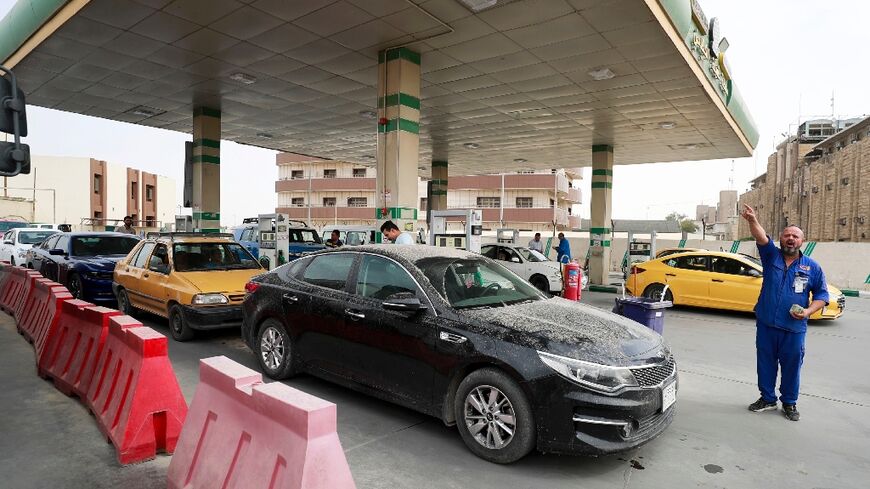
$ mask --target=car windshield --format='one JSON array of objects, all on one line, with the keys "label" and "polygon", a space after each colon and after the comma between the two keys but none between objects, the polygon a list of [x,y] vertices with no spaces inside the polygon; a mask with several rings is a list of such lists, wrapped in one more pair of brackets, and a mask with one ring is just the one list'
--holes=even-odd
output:
[{"label": "car windshield", "polygon": [[321,244],[322,242],[320,236],[318,236],[316,232],[312,230],[302,229],[289,229],[289,241],[292,243],[312,243]]},{"label": "car windshield", "polygon": [[140,241],[134,237],[116,236],[81,236],[72,238],[71,249],[71,255],[82,257],[104,255],[126,255]]},{"label": "car windshield", "polygon": [[19,232],[18,239],[20,244],[35,244],[41,242],[48,237],[56,233],[56,231],[24,231]]},{"label": "car windshield", "polygon": [[237,243],[206,242],[208,243],[178,243],[173,246],[173,259],[175,270],[179,272],[192,271],[216,270],[251,269],[261,268],[255,258],[243,247]]},{"label": "car windshield", "polygon": [[763,267],[761,261],[757,258],[753,256],[741,253],[740,256],[749,261],[759,266],[759,267]]},{"label": "car windshield", "polygon": [[444,299],[455,309],[499,307],[524,302],[544,300],[545,296],[535,288],[512,273],[502,266],[484,259],[470,258],[463,259],[455,258],[440,257],[421,259],[415,263]]},{"label": "car windshield", "polygon": [[543,262],[550,261],[546,256],[539,252],[535,250],[531,250],[527,248],[523,247],[517,247],[516,250],[522,255],[524,259],[530,262]]}]

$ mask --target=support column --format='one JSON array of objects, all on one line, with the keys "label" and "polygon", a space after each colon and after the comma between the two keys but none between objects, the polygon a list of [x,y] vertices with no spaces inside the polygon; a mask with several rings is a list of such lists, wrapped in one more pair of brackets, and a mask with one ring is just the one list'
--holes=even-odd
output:
[{"label": "support column", "polygon": [[611,223],[612,201],[613,147],[608,145],[592,145],[591,210],[589,274],[590,284],[607,285],[609,281],[609,274],[611,267],[611,244],[612,234]]},{"label": "support column", "polygon": [[431,173],[432,189],[430,206],[432,210],[447,210],[448,178],[448,162],[435,160],[431,164]]},{"label": "support column", "polygon": [[380,221],[391,219],[404,231],[414,232],[419,202],[417,183],[419,156],[420,84],[420,54],[403,47],[399,47],[380,52],[378,70],[378,95],[377,205],[376,218]]},{"label": "support column", "polygon": [[203,107],[198,107],[194,109],[193,120],[192,177],[192,190],[193,226],[195,231],[208,232],[220,232],[220,141],[221,131],[219,110]]}]

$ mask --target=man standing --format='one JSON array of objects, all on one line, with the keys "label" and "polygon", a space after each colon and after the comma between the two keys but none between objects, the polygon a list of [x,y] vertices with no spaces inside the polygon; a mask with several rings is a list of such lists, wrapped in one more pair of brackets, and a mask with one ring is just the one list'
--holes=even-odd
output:
[{"label": "man standing", "polygon": [[558,246],[552,248],[557,251],[557,261],[560,263],[567,263],[571,258],[570,245],[567,238],[565,238],[564,233],[559,232],[558,236],[559,240],[560,240]]},{"label": "man standing", "polygon": [[338,229],[331,231],[331,237],[324,243],[326,247],[331,248],[337,248],[343,246],[343,242],[340,239],[340,233]]},{"label": "man standing", "polygon": [[541,240],[541,233],[535,233],[534,237],[528,244],[528,249],[533,250],[543,253],[543,244]]},{"label": "man standing", "polygon": [[414,245],[414,237],[409,233],[400,231],[397,225],[390,220],[388,220],[381,225],[380,229],[384,236],[395,244],[402,245]]},{"label": "man standing", "polygon": [[788,226],[781,232],[779,250],[758,222],[754,210],[745,204],[741,215],[749,224],[751,233],[757,244],[763,267],[763,284],[755,310],[757,319],[756,342],[758,387],[762,396],[748,407],[750,411],[757,412],[777,409],[775,386],[778,366],[781,370],[780,389],[783,412],[786,418],[797,422],[800,416],[796,406],[799,391],[800,371],[803,362],[807,320],[812,314],[827,305],[829,298],[824,274],[818,263],[802,254],[800,250],[804,238],[802,230],[796,226]]},{"label": "man standing", "polygon": [[133,220],[131,216],[125,216],[123,219],[123,226],[117,227],[115,228],[115,232],[126,234],[137,235],[137,231],[132,225]]}]

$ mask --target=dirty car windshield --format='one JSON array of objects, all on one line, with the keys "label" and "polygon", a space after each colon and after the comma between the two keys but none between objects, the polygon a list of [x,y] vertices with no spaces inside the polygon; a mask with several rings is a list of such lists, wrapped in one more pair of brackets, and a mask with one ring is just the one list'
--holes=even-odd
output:
[{"label": "dirty car windshield", "polygon": [[484,307],[499,307],[517,303],[546,299],[539,291],[500,265],[481,259],[433,258],[425,258],[417,261],[416,264],[437,290],[441,296],[457,309]]},{"label": "dirty car windshield", "polygon": [[34,244],[42,242],[45,238],[58,233],[55,231],[21,231],[18,238],[20,244]]},{"label": "dirty car windshield", "polygon": [[213,242],[209,243],[176,243],[173,248],[173,259],[175,270],[181,272],[190,271],[245,269],[253,269],[260,268],[258,263],[246,249],[237,243],[224,243]]},{"label": "dirty car windshield", "polygon": [[84,236],[72,238],[71,247],[71,254],[74,256],[83,256],[81,257],[104,255],[126,255],[139,241],[137,238],[120,236]]},{"label": "dirty car windshield", "polygon": [[522,247],[519,247],[515,249],[520,252],[525,259],[530,262],[545,262],[550,260],[546,256],[541,253],[537,251]]}]

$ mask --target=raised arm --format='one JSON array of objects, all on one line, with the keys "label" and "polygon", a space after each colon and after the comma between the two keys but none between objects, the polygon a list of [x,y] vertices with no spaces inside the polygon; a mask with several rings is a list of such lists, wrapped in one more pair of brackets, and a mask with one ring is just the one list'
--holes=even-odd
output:
[{"label": "raised arm", "polygon": [[754,210],[748,205],[744,204],[744,209],[741,213],[742,217],[749,223],[751,233],[758,245],[763,246],[767,245],[769,241],[767,234],[758,221]]}]

